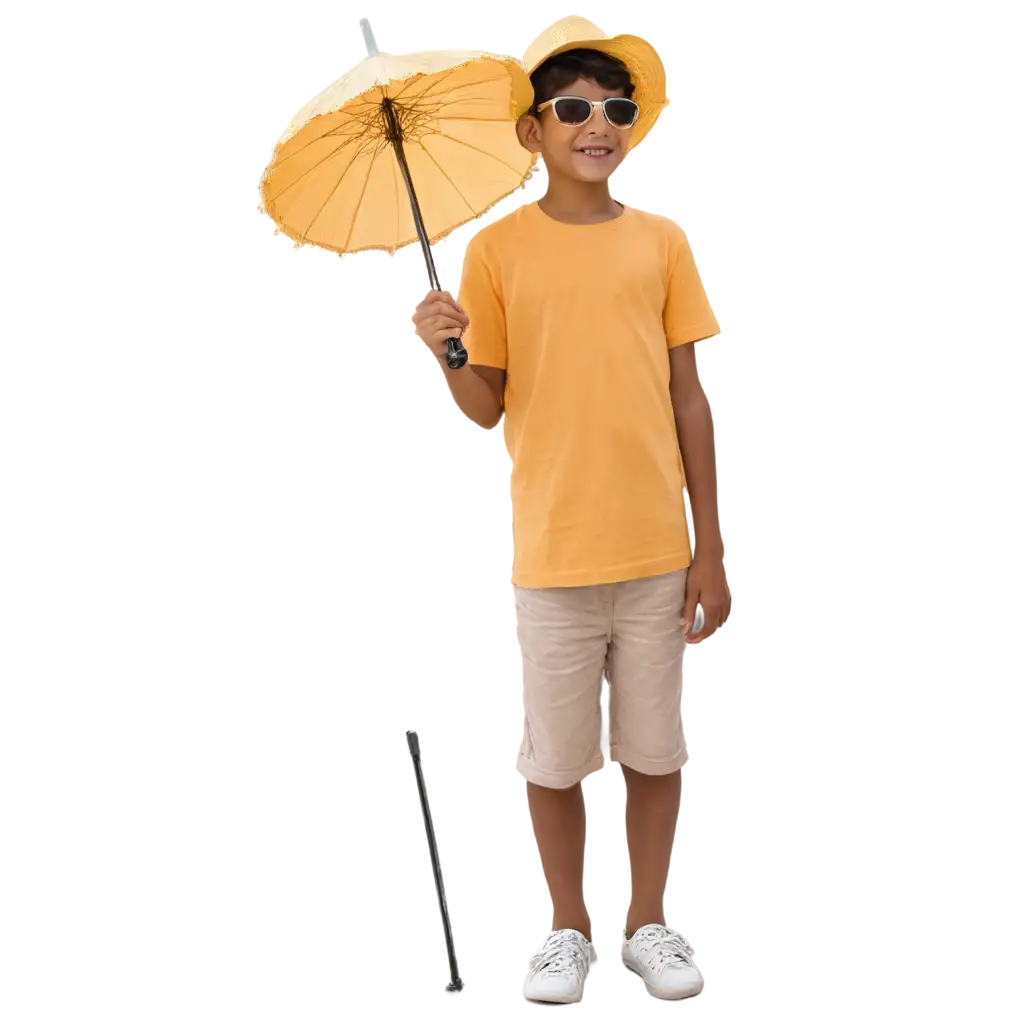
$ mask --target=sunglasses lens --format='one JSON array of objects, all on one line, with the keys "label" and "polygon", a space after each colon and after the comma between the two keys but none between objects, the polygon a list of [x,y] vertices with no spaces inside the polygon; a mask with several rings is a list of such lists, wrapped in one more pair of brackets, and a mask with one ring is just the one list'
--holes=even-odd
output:
[{"label": "sunglasses lens", "polygon": [[564,124],[580,124],[587,120],[590,113],[590,104],[585,100],[569,97],[560,97],[555,100],[553,105],[557,119]]},{"label": "sunglasses lens", "polygon": [[622,98],[612,98],[605,101],[605,110],[611,124],[621,127],[627,127],[633,124],[639,112],[638,106],[633,100]]}]

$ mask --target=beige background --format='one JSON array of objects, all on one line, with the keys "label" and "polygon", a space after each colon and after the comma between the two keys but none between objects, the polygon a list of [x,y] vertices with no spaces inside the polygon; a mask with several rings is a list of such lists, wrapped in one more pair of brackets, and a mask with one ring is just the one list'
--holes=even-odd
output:
[{"label": "beige background", "polygon": [[515,678],[502,573],[507,545],[497,440],[470,435],[444,407],[430,374],[404,339],[404,310],[420,286],[418,267],[349,267],[289,258],[254,214],[255,180],[264,142],[312,83],[336,71],[351,51],[350,10],[0,11],[0,281],[4,300],[0,325],[0,1019],[199,1019],[443,1015],[479,1018],[516,1012],[515,1008],[438,1007],[437,925],[396,730],[400,725],[505,726],[515,722]]}]

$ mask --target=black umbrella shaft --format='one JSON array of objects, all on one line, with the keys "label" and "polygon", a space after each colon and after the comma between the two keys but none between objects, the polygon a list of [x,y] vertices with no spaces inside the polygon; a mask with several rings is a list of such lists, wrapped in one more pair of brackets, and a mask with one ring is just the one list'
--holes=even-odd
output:
[{"label": "black umbrella shaft", "polygon": [[433,290],[441,290],[435,267],[420,208],[404,152],[401,126],[391,98],[385,98],[382,103],[387,123],[389,140],[394,147],[410,198],[414,221],[428,267],[428,272]]}]

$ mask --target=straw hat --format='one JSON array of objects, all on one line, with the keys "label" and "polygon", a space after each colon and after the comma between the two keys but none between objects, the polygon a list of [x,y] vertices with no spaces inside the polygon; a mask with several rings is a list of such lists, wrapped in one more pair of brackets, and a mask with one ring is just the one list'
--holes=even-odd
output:
[{"label": "straw hat", "polygon": [[527,74],[531,75],[548,58],[565,51],[580,48],[599,50],[619,59],[627,66],[635,88],[633,96],[641,109],[633,129],[630,144],[630,150],[643,139],[653,126],[661,112],[669,103],[666,93],[666,78],[663,64],[653,46],[639,37],[625,34],[610,36],[593,23],[579,16],[568,16],[549,26],[528,47],[523,59]]}]

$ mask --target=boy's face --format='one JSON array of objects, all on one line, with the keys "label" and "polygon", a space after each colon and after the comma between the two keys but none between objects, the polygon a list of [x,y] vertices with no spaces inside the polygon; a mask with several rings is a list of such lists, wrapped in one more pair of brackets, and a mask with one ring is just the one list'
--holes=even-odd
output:
[{"label": "boy's face", "polygon": [[[621,163],[627,152],[633,128],[621,129],[609,124],[600,108],[594,109],[588,121],[580,126],[564,125],[557,120],[552,107],[548,105],[538,117],[527,115],[520,119],[517,128],[521,144],[529,151],[541,153],[549,173],[556,170],[566,176],[581,182],[596,182],[606,180]],[[582,77],[554,94],[578,96],[597,101],[614,96],[621,97],[626,94],[624,89],[609,90]],[[601,156],[588,156],[583,149],[606,149],[608,154]]]}]

